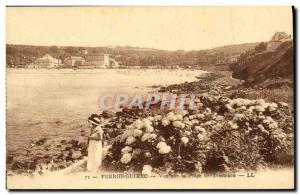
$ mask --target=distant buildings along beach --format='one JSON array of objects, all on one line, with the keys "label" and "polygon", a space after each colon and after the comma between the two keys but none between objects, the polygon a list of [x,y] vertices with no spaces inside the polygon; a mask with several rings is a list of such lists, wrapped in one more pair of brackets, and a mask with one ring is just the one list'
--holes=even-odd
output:
[{"label": "distant buildings along beach", "polygon": [[264,42],[246,43],[227,45],[211,49],[186,51],[182,50],[168,51],[153,49],[148,49],[136,47],[114,47],[92,48],[85,49],[82,47],[68,47],[46,46],[6,45],[6,65],[10,68],[37,68],[60,69],[66,68],[73,69],[100,69],[115,68],[138,69],[176,69],[180,68],[191,69],[203,69],[209,66],[213,66],[219,69],[226,70],[230,69],[237,64],[241,64],[247,56],[253,56],[257,53],[266,52],[274,52],[279,48],[282,43],[292,41],[292,36],[284,32],[276,32],[269,41]]},{"label": "distant buildings along beach", "polygon": [[58,69],[63,68],[84,69],[92,69],[119,68],[119,65],[120,66],[118,62],[108,54],[89,54],[86,52],[81,56],[71,56],[67,57],[63,60],[54,57],[49,54],[45,54],[45,55],[36,59],[32,62],[28,64],[24,64],[16,66],[12,66],[12,67],[17,68],[47,68],[49,69],[54,68]]}]

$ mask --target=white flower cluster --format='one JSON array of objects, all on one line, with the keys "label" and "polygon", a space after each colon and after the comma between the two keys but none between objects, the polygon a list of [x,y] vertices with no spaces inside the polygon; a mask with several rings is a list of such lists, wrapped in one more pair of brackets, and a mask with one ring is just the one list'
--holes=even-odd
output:
[{"label": "white flower cluster", "polygon": [[125,146],[121,151],[122,154],[125,154],[131,152],[133,150],[132,147],[128,146]]},{"label": "white flower cluster", "polygon": [[[163,119],[161,115],[156,115],[153,117],[149,117],[145,118],[142,120],[138,119],[133,123],[129,126],[127,128],[121,136],[121,142],[125,143],[125,147],[121,149],[122,156],[120,160],[122,164],[126,164],[130,162],[134,156],[136,156],[142,153],[142,149],[134,149],[130,146],[133,144],[139,139],[141,142],[154,142],[157,138],[158,137],[156,133],[154,133],[154,127],[152,126],[152,122],[155,122],[160,121]],[[157,148],[160,154],[167,154],[171,151],[171,147],[166,144],[165,142],[160,142],[162,143],[157,144]],[[145,156],[152,156],[150,152],[148,155],[146,151]],[[178,119],[182,119],[183,118],[178,115],[177,114]],[[169,116],[176,116],[171,114]]]},{"label": "white flower cluster", "polygon": [[[266,103],[263,99],[253,100],[238,98],[236,99],[234,99],[230,100],[228,104],[226,104],[226,108],[231,111],[235,109],[232,108],[236,107],[236,110],[241,111],[245,111],[250,112],[250,113],[254,111],[259,112],[264,112],[267,110],[272,112],[277,110],[278,109],[278,105],[275,103]],[[248,110],[247,108],[248,106]]]},{"label": "white flower cluster", "polygon": [[127,138],[125,143],[128,145],[130,145],[136,141],[136,138],[134,136],[130,136]]},{"label": "white flower cluster", "polygon": [[162,122],[163,127],[164,126],[168,126],[170,123],[170,121],[166,119],[163,119]]},{"label": "white flower cluster", "polygon": [[120,161],[122,162],[120,163],[126,164],[130,162],[132,158],[131,152],[133,151],[132,147],[128,146],[126,146],[121,150],[122,156]]},{"label": "white flower cluster", "polygon": [[120,159],[121,163],[126,164],[130,162],[132,158],[132,155],[129,153],[125,153],[124,155],[123,153],[121,160]]},{"label": "white flower cluster", "polygon": [[[186,158],[182,153],[189,152],[195,162],[203,158],[199,158],[198,154],[193,154],[194,150],[200,153],[205,158],[206,152],[216,145],[221,148],[224,147],[221,141],[212,139],[215,135],[220,137],[224,136],[227,140],[227,136],[233,136],[237,139],[241,136],[255,140],[264,140],[264,138],[275,140],[276,146],[283,146],[281,140],[285,141],[285,134],[283,130],[282,120],[277,118],[281,115],[282,108],[281,104],[271,103],[267,103],[263,100],[251,100],[239,98],[233,99],[208,96],[205,99],[201,99],[202,105],[201,109],[189,112],[185,110],[175,111],[171,111],[165,114],[157,114],[142,119],[138,119],[128,126],[121,136],[122,147],[116,149],[121,151],[122,159],[113,159],[119,161],[123,164],[129,164],[134,158],[138,161],[146,163],[141,170],[143,174],[151,174],[154,165],[157,159],[168,159],[168,163],[171,161],[171,166],[176,167],[177,162],[171,160],[177,157]],[[176,148],[177,143],[181,143],[179,149]],[[129,166],[134,166],[132,162]]]},{"label": "white flower cluster", "polygon": [[173,126],[177,128],[184,129],[185,125],[185,124],[180,121],[174,121],[173,124]]},{"label": "white flower cluster", "polygon": [[187,144],[189,141],[190,140],[186,137],[183,137],[182,136],[181,141],[183,144]]},{"label": "white flower cluster", "polygon": [[160,154],[166,154],[170,152],[171,151],[171,147],[169,146],[164,142],[159,142],[156,147],[159,151]]},{"label": "white flower cluster", "polygon": [[184,124],[180,122],[183,118],[183,117],[186,113],[186,111],[181,111],[176,114],[174,112],[170,112],[163,118],[162,119],[162,124],[163,126],[167,126],[171,124],[172,122],[173,126],[174,126],[178,128],[184,128]]},{"label": "white flower cluster", "polygon": [[195,126],[195,130],[199,133],[200,133],[204,134],[206,131],[203,127],[199,126]]},{"label": "white flower cluster", "polygon": [[149,134],[151,133],[146,133],[141,137],[141,141],[144,142],[148,140],[152,140],[151,139],[153,140],[156,139],[157,135],[153,133]]},{"label": "white flower cluster", "polygon": [[231,129],[238,129],[238,125],[235,123],[231,121],[228,121],[228,124]]},{"label": "white flower cluster", "polygon": [[[152,125],[152,121],[157,120],[157,117],[156,119],[153,117],[149,117],[142,120],[138,119],[131,125],[127,127],[126,131],[122,134],[122,138],[121,141],[125,141],[126,139],[126,144],[129,145],[133,144],[136,140],[136,138],[141,137],[145,134],[147,135],[142,139],[146,139],[147,136],[154,131],[154,127]],[[153,138],[153,135],[152,136]]]}]

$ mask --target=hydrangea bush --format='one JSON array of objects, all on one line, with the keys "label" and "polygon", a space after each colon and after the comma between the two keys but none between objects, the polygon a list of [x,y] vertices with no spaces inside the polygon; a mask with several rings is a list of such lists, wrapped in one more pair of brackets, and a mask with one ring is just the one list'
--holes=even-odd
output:
[{"label": "hydrangea bush", "polygon": [[162,172],[170,174],[179,173],[195,173],[219,171],[254,170],[266,167],[270,164],[277,164],[281,162],[292,163],[293,155],[291,152],[293,148],[293,121],[292,114],[288,106],[283,103],[267,103],[263,100],[231,99],[218,96],[202,95],[197,98],[196,105],[200,108],[196,110],[167,111],[166,113],[149,115],[135,120],[130,124],[126,125],[125,130],[115,138],[103,162],[104,166],[111,169],[121,171],[136,171],[148,174],[155,172]]}]

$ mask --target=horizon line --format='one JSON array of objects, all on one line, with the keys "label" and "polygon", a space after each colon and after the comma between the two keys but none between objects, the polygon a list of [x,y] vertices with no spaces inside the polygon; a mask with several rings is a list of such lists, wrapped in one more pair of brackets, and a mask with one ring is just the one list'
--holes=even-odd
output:
[{"label": "horizon line", "polygon": [[[80,47],[93,48],[97,48],[101,47],[105,48],[109,48],[113,49],[118,47],[123,48],[127,47],[143,49],[155,50],[166,51],[172,51],[170,52],[179,51],[186,51],[184,52],[192,51],[211,50],[218,48],[229,46],[247,44],[252,44],[264,42],[270,42],[268,41],[258,41],[254,42],[246,42],[229,44],[218,46],[210,48],[196,49],[173,49],[175,50],[169,49],[163,49],[148,47],[138,46],[124,45],[126,46],[116,45],[97,46],[85,46],[59,45],[44,45],[26,44],[10,43],[6,43],[6,45],[10,45],[25,46],[45,47],[54,47],[52,46],[61,47]],[[293,41],[293,38],[292,39]]]}]

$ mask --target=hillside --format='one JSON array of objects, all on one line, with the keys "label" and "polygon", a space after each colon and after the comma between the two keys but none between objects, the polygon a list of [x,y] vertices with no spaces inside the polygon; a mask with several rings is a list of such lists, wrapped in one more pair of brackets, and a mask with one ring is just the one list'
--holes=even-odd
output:
[{"label": "hillside", "polygon": [[210,50],[210,52],[224,52],[225,55],[237,55],[247,51],[252,50],[255,46],[259,44],[258,42],[254,43],[245,43],[241,44],[227,45],[215,48]]},{"label": "hillside", "polygon": [[84,50],[92,54],[108,53],[115,59],[122,64],[128,66],[177,66],[186,67],[209,66],[215,64],[220,61],[226,62],[233,55],[238,55],[253,48],[258,43],[247,43],[245,44],[231,45],[219,47],[208,50],[203,50],[183,51],[185,50],[170,51],[147,48],[133,47],[127,46],[123,47],[119,46],[113,47],[75,47],[67,46],[63,47],[53,46],[42,46],[18,45],[6,44],[6,63],[9,68],[12,65],[26,65],[34,62],[38,58],[46,54],[49,54],[54,57],[63,60],[70,56],[81,56]]},{"label": "hillside", "polygon": [[[270,84],[276,82],[285,81],[292,83],[293,75],[293,41],[287,41],[282,43],[279,47],[274,50],[269,50],[267,49],[261,52],[253,52],[242,60],[234,67],[233,72],[233,77],[241,80],[245,80],[249,84],[259,84],[268,83]],[[272,79],[274,82],[270,82]]]}]

